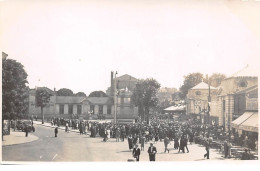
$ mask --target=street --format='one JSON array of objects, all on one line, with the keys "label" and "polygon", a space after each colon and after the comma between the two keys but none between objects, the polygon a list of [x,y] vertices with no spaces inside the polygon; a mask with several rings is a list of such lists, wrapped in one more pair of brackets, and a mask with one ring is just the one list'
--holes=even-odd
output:
[{"label": "street", "polygon": [[[39,139],[35,141],[29,143],[6,146],[3,147],[3,161],[69,161],[73,162],[80,161],[121,161],[125,162],[132,157],[131,152],[128,148],[127,138],[124,142],[117,142],[114,138],[107,142],[103,142],[101,137],[94,138],[90,138],[89,135],[81,135],[78,133],[73,132],[67,133],[63,130],[59,130],[58,136],[56,139],[54,136],[54,128],[46,127],[38,125],[35,125],[36,129],[36,133],[29,133],[39,137]],[[156,161],[195,161],[208,160],[202,158],[205,153],[205,147],[197,145],[199,144],[188,145],[190,153],[178,153],[178,150],[173,150],[173,141],[169,147],[171,153],[164,153],[164,147],[163,142],[159,142],[153,145],[157,147]],[[210,160],[223,160],[223,157],[214,149],[210,149]],[[141,151],[140,161],[149,161],[147,150],[149,146],[149,142],[145,146],[145,151]]]}]

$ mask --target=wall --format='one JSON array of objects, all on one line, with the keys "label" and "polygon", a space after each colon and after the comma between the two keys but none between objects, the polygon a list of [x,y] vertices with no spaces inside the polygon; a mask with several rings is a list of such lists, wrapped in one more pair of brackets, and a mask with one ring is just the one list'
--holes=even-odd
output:
[{"label": "wall", "polygon": [[[208,100],[209,90],[207,89],[191,89],[188,91],[187,98],[187,114],[198,114],[200,113],[200,109],[203,110],[203,109],[207,109],[208,105]],[[213,108],[217,106],[217,102],[213,102],[217,100],[217,89],[212,89],[210,90],[211,100],[211,105],[213,105]],[[217,112],[214,108],[213,110],[213,114],[215,117]],[[202,94],[198,95],[196,94],[197,90],[198,91]],[[212,107],[211,108],[212,110]]]}]

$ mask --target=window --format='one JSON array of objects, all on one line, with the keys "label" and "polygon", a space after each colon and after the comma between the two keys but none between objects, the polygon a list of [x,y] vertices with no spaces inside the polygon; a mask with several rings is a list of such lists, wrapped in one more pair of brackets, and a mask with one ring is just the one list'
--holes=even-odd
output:
[{"label": "window", "polygon": [[71,114],[73,114],[73,105],[71,104],[70,103],[68,113]]},{"label": "window", "polygon": [[90,110],[91,114],[94,114],[94,110],[95,106],[94,105],[90,105]]},{"label": "window", "polygon": [[99,114],[103,114],[103,105],[99,105]]},{"label": "window", "polygon": [[130,102],[130,98],[125,98],[125,102],[129,104]]},{"label": "window", "polygon": [[81,105],[77,105],[77,114],[81,114],[82,112],[82,106]]},{"label": "window", "polygon": [[124,97],[121,97],[121,102],[119,103],[124,104]]},{"label": "window", "polygon": [[196,91],[195,94],[197,95],[201,95],[201,92],[200,91]]},{"label": "window", "polygon": [[108,105],[107,108],[107,114],[112,114],[112,109],[111,111],[112,106],[110,105]]},{"label": "window", "polygon": [[239,84],[239,87],[247,87],[247,83],[245,81],[241,81]]},{"label": "window", "polygon": [[64,114],[64,105],[60,104],[59,107],[59,112],[60,114]]}]

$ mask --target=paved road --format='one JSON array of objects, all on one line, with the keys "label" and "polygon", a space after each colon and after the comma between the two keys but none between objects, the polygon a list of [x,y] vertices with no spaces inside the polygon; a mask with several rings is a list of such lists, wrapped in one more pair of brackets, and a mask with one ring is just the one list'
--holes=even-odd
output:
[{"label": "paved road", "polygon": [[[29,143],[9,146],[3,147],[3,161],[73,161],[126,161],[131,157],[131,153],[128,149],[127,141],[123,142],[115,142],[115,139],[111,139],[111,141],[107,142],[102,142],[102,138],[91,138],[87,135],[80,135],[74,132],[66,133],[62,130],[60,130],[57,138],[54,137],[54,128],[45,127],[36,125],[36,133],[31,133],[39,137],[39,139],[33,142]],[[202,158],[205,151],[205,147],[202,147],[196,144],[188,146],[190,150],[190,153],[179,153],[175,150],[171,150],[169,154],[164,152],[163,142],[160,142],[154,145],[158,148],[157,149],[158,153],[156,157],[156,161],[194,161],[207,160]],[[147,161],[149,160],[147,152],[148,144],[145,144],[145,151],[141,151],[140,161]],[[211,150],[211,160],[223,160],[220,154],[214,150]],[[173,149],[173,145],[174,144],[170,145],[170,149]]]}]

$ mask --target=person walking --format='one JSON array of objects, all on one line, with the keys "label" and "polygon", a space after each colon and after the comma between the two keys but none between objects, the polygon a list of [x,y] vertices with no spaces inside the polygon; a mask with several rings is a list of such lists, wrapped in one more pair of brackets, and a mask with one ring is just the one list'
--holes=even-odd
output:
[{"label": "person walking", "polygon": [[107,138],[107,142],[110,138],[110,132],[111,132],[109,127],[106,131]]},{"label": "person walking", "polygon": [[56,138],[58,133],[58,128],[57,126],[54,130],[55,136]]},{"label": "person walking", "polygon": [[144,149],[145,139],[146,139],[144,135],[141,137],[141,150],[144,151]]},{"label": "person walking", "polygon": [[68,132],[68,123],[66,123],[65,130],[65,132]]},{"label": "person walking", "polygon": [[168,147],[167,149],[169,142],[170,144],[170,140],[167,136],[164,138],[164,143],[165,149],[164,153],[165,152],[168,151],[169,154],[169,150]]},{"label": "person walking", "polygon": [[177,135],[176,135],[174,139],[174,149],[178,149],[179,147],[179,139]]},{"label": "person walking", "polygon": [[133,148],[133,140],[131,134],[128,138],[129,151],[130,150]]},{"label": "person walking", "polygon": [[224,157],[227,158],[228,154],[228,144],[226,140],[224,143]]},{"label": "person walking", "polygon": [[191,146],[192,145],[194,137],[194,135],[192,131],[189,136],[189,141]]},{"label": "person walking", "polygon": [[137,160],[139,163],[140,154],[140,148],[138,148],[138,145],[135,145],[135,148],[134,148],[132,153],[134,158],[136,158],[136,162]]},{"label": "person walking", "polygon": [[25,137],[28,137],[28,126],[26,124],[25,129]]},{"label": "person walking", "polygon": [[189,152],[189,150],[187,146],[188,142],[188,140],[187,136],[184,136],[183,143],[184,143],[184,147],[182,148],[186,148],[187,152],[188,154]]},{"label": "person walking", "polygon": [[206,140],[205,144],[206,154],[204,154],[204,159],[206,156],[208,160],[209,158],[209,147],[210,145],[209,140]]},{"label": "person walking", "polygon": [[181,137],[180,142],[179,151],[178,151],[179,153],[181,149],[184,154],[185,152],[184,143],[184,139],[185,138]]},{"label": "person walking", "polygon": [[151,161],[155,161],[155,156],[157,152],[156,146],[155,148],[153,145],[153,143],[150,143],[150,147],[148,148],[149,160]]},{"label": "person walking", "polygon": [[119,142],[120,133],[119,128],[116,128],[116,142]]}]

